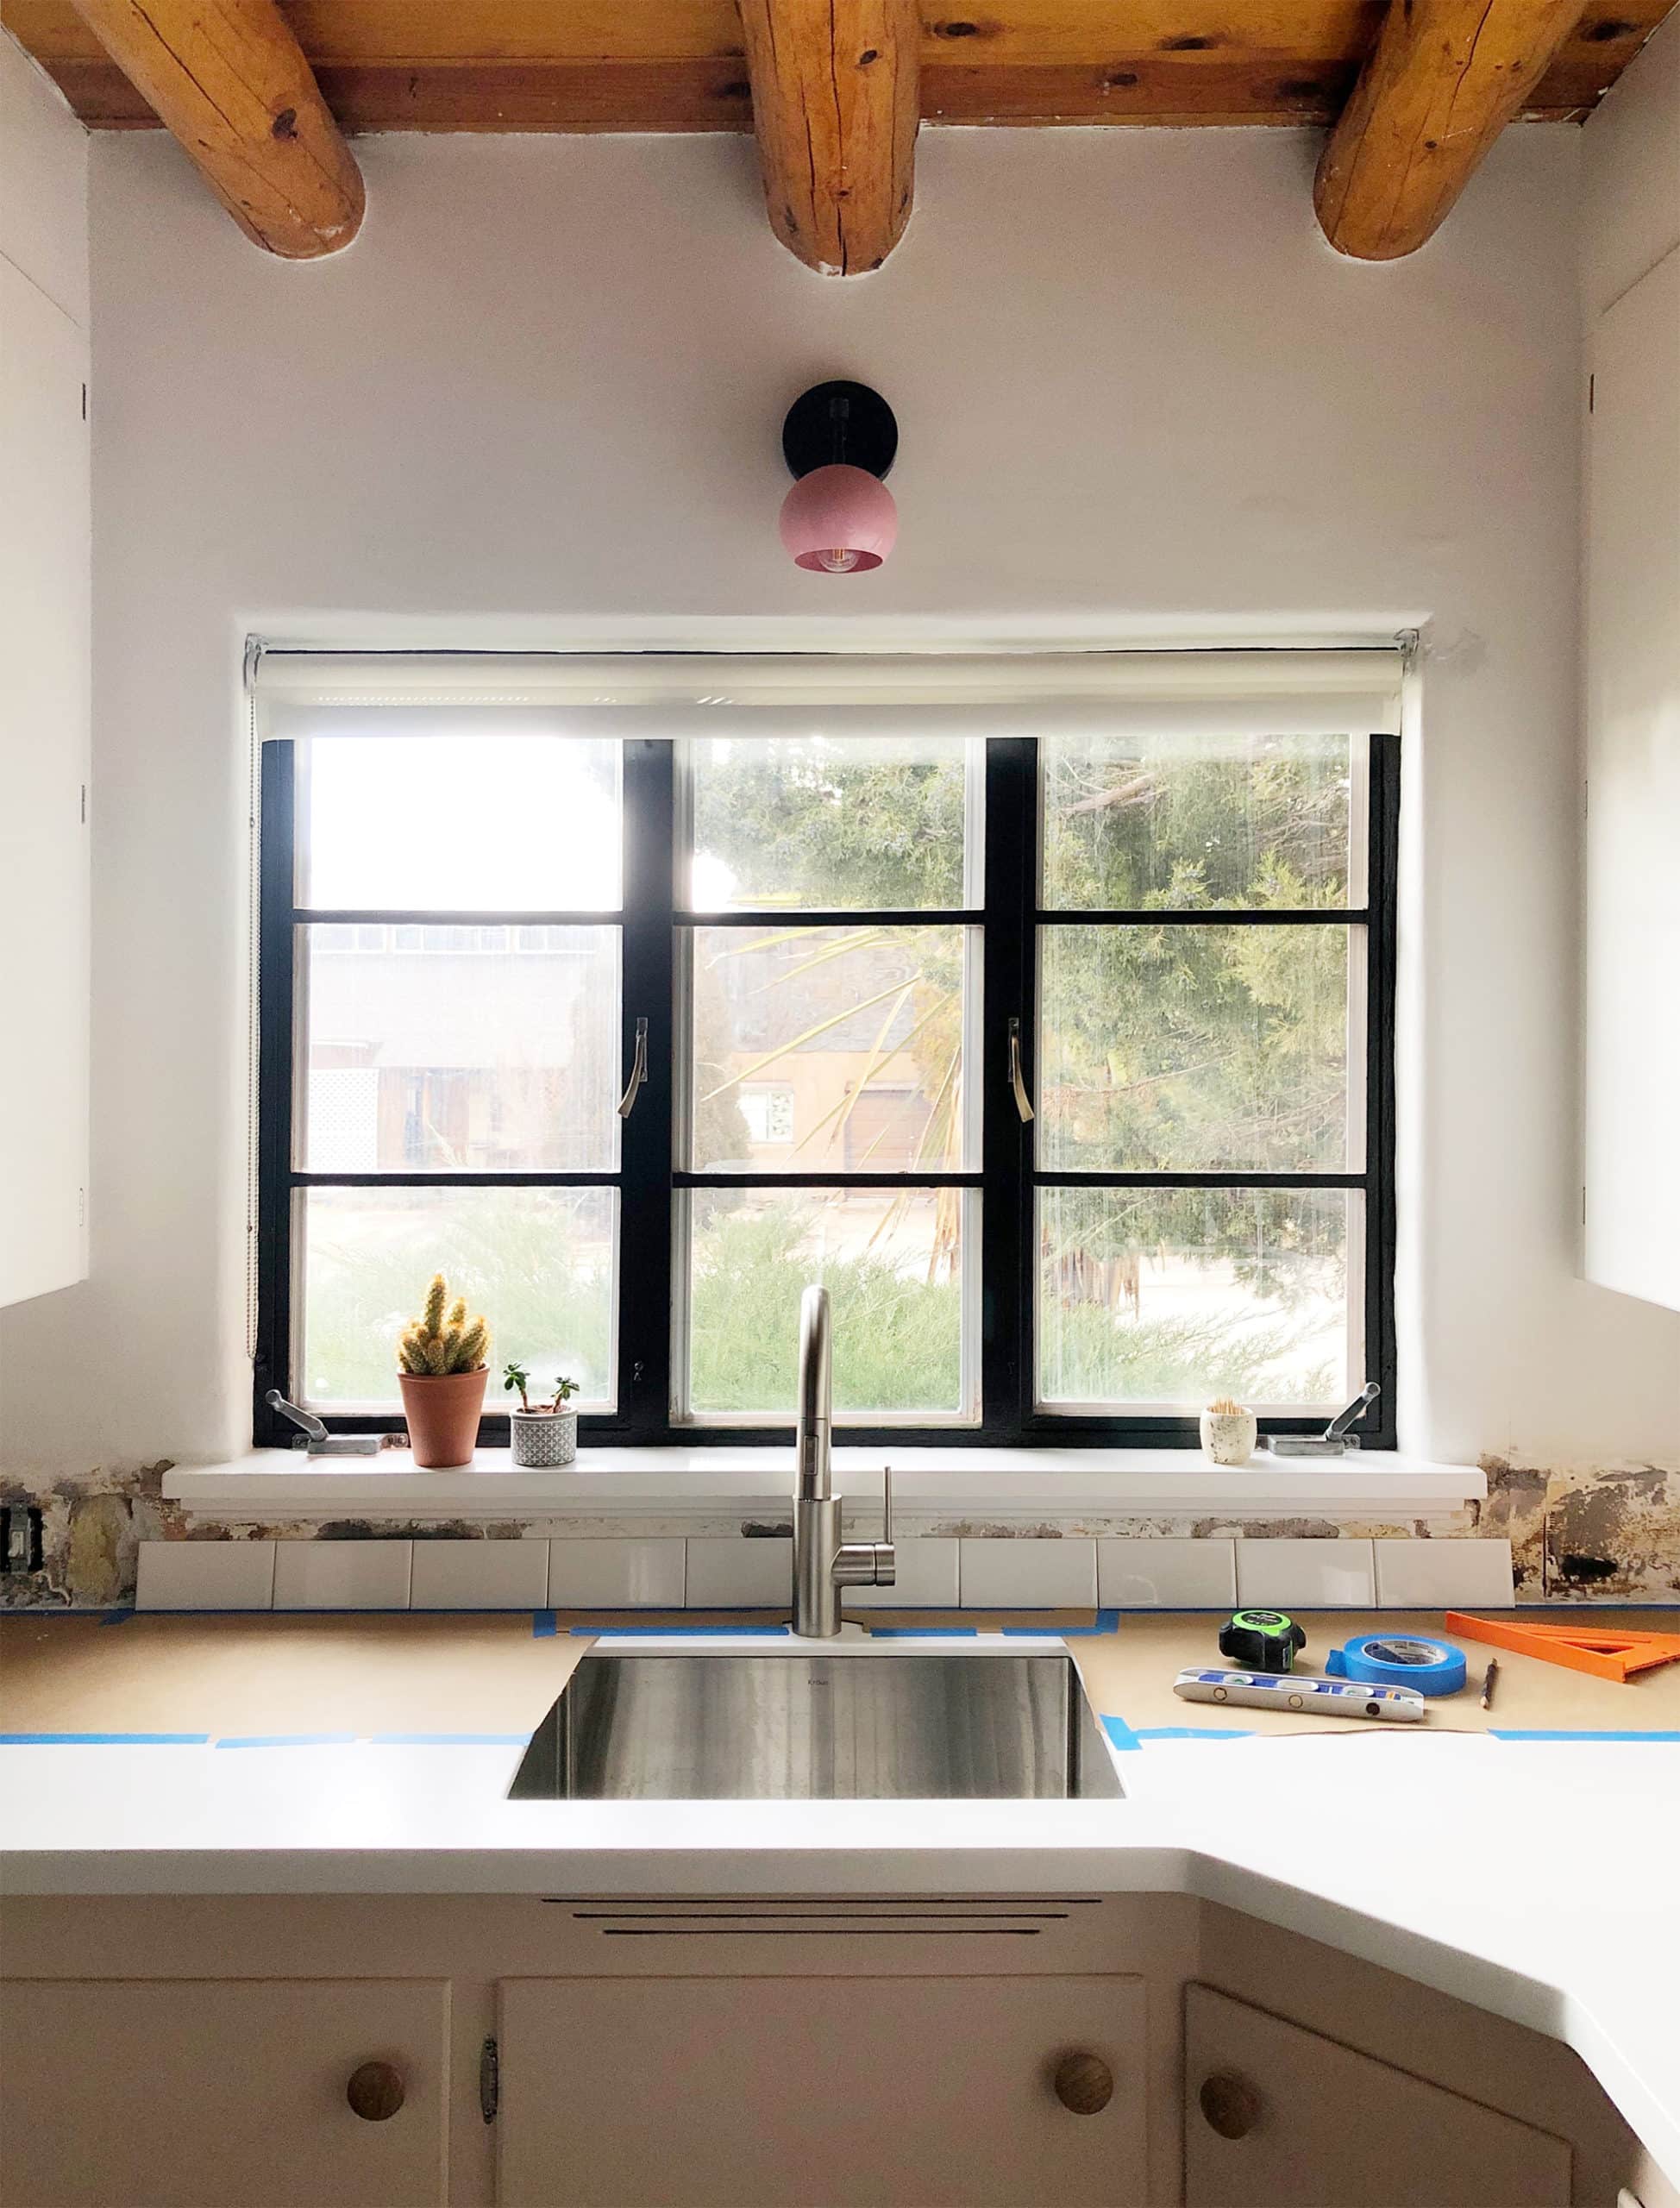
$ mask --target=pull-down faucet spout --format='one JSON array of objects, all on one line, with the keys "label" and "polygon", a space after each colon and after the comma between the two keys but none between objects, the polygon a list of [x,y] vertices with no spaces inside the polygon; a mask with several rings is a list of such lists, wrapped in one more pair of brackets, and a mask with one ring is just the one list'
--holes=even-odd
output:
[{"label": "pull-down faucet spout", "polygon": [[828,1290],[815,1285],[806,1288],[801,1302],[793,1512],[793,1602],[794,1634],[805,1637],[833,1637],[841,1631],[839,1590],[844,1585],[894,1584],[895,1559],[892,1539],[890,1469],[884,1475],[885,1521],[880,1543],[844,1543],[841,1537],[841,1502],[831,1491],[831,1324]]}]

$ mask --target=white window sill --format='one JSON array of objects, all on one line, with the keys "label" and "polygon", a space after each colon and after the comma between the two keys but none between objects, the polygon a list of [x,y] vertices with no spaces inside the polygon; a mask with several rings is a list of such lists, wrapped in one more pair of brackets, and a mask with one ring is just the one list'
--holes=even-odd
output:
[{"label": "white window sill", "polygon": [[[1487,1493],[1481,1470],[1375,1451],[1334,1460],[1274,1459],[1263,1452],[1234,1471],[1210,1466],[1195,1450],[836,1448],[832,1454],[837,1490],[862,1504],[879,1503],[882,1464],[893,1467],[895,1507],[907,1516],[1040,1521],[1059,1516],[1196,1515],[1389,1519],[1451,1512]],[[536,1471],[513,1468],[507,1451],[481,1450],[470,1465],[445,1471],[417,1471],[409,1452],[388,1451],[370,1458],[310,1459],[302,1453],[270,1449],[203,1468],[177,1467],[164,1476],[162,1494],[196,1517],[218,1522],[332,1518],[512,1520],[717,1517],[720,1512],[786,1513],[792,1497],[792,1446],[652,1448],[582,1447],[574,1467]]]}]

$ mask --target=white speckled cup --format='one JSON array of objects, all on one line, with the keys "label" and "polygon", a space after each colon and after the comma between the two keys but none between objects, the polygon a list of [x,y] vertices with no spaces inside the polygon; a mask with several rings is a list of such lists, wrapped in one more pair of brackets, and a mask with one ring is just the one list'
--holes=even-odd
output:
[{"label": "white speckled cup", "polygon": [[1257,1440],[1257,1418],[1247,1409],[1227,1413],[1206,1409],[1200,1414],[1200,1430],[1202,1452],[1210,1463],[1222,1467],[1235,1467],[1247,1464],[1254,1453]]}]

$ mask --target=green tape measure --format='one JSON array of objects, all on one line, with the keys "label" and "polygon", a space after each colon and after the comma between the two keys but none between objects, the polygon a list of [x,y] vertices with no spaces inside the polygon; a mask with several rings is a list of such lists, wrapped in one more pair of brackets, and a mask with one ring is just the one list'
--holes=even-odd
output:
[{"label": "green tape measure", "polygon": [[1219,1631],[1218,1643],[1220,1653],[1250,1672],[1279,1674],[1291,1672],[1295,1654],[1305,1648],[1307,1638],[1303,1629],[1288,1615],[1275,1610],[1257,1609],[1237,1611]]}]

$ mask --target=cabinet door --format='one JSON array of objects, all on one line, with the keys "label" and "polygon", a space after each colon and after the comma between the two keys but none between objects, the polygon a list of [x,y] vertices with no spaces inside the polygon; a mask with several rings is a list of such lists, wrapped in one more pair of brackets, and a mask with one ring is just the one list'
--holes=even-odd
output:
[{"label": "cabinet door", "polygon": [[[1135,1979],[1059,1977],[508,1980],[500,1989],[499,2199],[503,2208],[1127,2208],[1145,2199],[1144,1991]],[[1070,2113],[1054,2089],[1057,2064],[1075,2050],[1097,2056],[1113,2075],[1113,2098],[1093,2114]]]},{"label": "cabinet door", "polygon": [[[427,1982],[19,1981],[0,1986],[0,2199],[28,2208],[436,2208],[444,2194],[448,1986]],[[357,2116],[346,2098],[350,2076],[370,2061],[391,2064],[403,2081],[401,2106],[379,2121]]]},{"label": "cabinet door", "polygon": [[0,254],[0,937],[18,950],[7,962],[4,1044],[0,1046],[0,1306],[60,1289],[86,1276],[89,974],[88,842],[84,794],[88,780],[88,606],[90,555],[85,336]]},{"label": "cabinet door", "polygon": [[1569,2208],[1571,2181],[1571,2150],[1561,2139],[1204,1986],[1186,1986],[1186,2208],[1255,2208],[1255,2203],[1288,2203],[1288,2208]]},{"label": "cabinet door", "polygon": [[1680,1088],[1680,1024],[1673,1018],[1680,917],[1673,891],[1680,786],[1680,250],[1671,250],[1602,317],[1591,340],[1594,400],[1590,420],[1588,555],[1584,1101],[1585,1104],[1585,1271],[1589,1281],[1680,1310],[1680,1177],[1674,1173],[1675,1098]]}]

